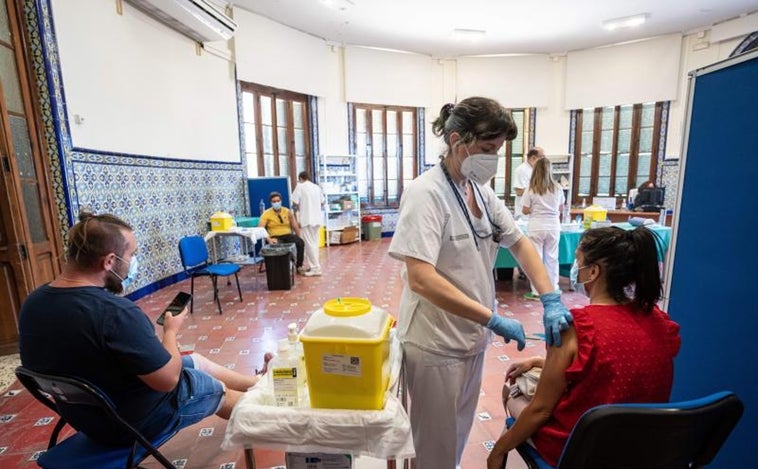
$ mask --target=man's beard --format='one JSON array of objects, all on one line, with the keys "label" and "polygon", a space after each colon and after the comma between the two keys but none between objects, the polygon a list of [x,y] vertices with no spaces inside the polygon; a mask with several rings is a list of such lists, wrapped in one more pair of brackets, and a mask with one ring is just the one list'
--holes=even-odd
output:
[{"label": "man's beard", "polygon": [[115,294],[121,294],[124,290],[120,279],[111,271],[110,274],[106,278],[104,287],[109,291]]}]

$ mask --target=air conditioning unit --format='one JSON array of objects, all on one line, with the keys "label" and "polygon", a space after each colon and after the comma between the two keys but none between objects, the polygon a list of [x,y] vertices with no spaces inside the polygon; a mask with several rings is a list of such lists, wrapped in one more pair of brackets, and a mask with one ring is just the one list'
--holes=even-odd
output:
[{"label": "air conditioning unit", "polygon": [[217,41],[230,39],[237,27],[236,23],[223,12],[206,0],[125,0],[145,13],[175,30],[199,42]]}]

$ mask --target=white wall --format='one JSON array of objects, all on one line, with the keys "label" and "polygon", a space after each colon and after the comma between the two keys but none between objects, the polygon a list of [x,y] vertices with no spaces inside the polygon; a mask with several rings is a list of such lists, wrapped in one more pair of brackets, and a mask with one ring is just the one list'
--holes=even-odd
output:
[{"label": "white wall", "polygon": [[282,25],[239,8],[233,8],[233,15],[238,27],[233,40],[239,80],[260,84],[316,96],[327,96],[333,89],[332,84],[339,66],[338,58],[332,51],[331,47],[323,40]]},{"label": "white wall", "polygon": [[[589,71],[605,79],[620,62],[639,65],[650,62],[651,57],[660,57],[662,44],[671,60],[656,66],[657,75],[644,70],[634,75],[634,102],[661,99],[661,88],[672,100],[666,152],[669,157],[680,155],[688,72],[727,57],[742,38],[711,44],[695,33],[680,39],[676,36],[586,51],[572,52],[565,56],[491,57],[443,59],[367,49],[341,47],[281,25],[235,7],[234,16],[240,27],[232,43],[238,79],[318,96],[320,152],[337,154],[348,152],[346,103],[350,101],[417,106],[426,108],[426,160],[433,163],[443,145],[431,132],[431,122],[436,118],[442,105],[472,94],[490,95],[509,107],[537,107],[536,144],[543,146],[548,154],[567,154],[569,138],[569,110],[575,106],[576,74],[583,59]],[[233,70],[227,61],[204,52],[197,56],[194,43],[124,4],[124,16],[116,15],[114,3],[95,0],[79,0],[74,7],[66,0],[53,0],[68,111],[85,117],[84,125],[72,125],[74,146],[138,154],[236,162],[239,157]],[[579,94],[589,100],[580,104],[606,105],[627,103],[604,101],[609,99],[602,90],[594,94],[586,88]],[[678,41],[677,52],[672,54],[670,44]]]},{"label": "white wall", "polygon": [[[203,52],[198,56],[194,42],[148,17],[125,2],[122,15],[117,15],[115,2],[96,0],[53,0],[52,6],[60,57],[65,96],[73,146],[95,150],[186,159],[220,161],[240,161],[234,70],[233,64],[219,57]],[[74,123],[74,115],[82,116],[82,124]]]},{"label": "white wall", "polygon": [[472,96],[483,96],[495,99],[508,108],[546,107],[548,103],[548,96],[552,79],[551,75],[550,58],[546,55],[529,55],[527,56],[490,57],[465,57],[457,60],[457,94],[458,100]]},{"label": "white wall", "polygon": [[671,100],[677,97],[678,74],[681,45],[681,35],[670,35],[632,43],[571,52],[567,56],[565,108],[569,110],[607,106]]}]

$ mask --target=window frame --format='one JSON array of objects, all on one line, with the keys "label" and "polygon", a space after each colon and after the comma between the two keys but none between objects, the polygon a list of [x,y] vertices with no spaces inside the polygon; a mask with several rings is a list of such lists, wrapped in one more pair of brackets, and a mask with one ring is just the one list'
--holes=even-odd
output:
[{"label": "window frame", "polygon": [[[351,102],[349,106],[350,150],[359,159],[365,159],[365,166],[367,174],[359,174],[358,181],[365,178],[366,184],[366,197],[359,193],[362,208],[372,209],[389,208],[398,208],[404,189],[404,179],[411,180],[418,176],[421,165],[419,151],[421,147],[418,117],[420,109],[410,106],[398,106]],[[398,150],[394,156],[397,173],[397,198],[389,201],[389,166],[391,162],[387,146],[388,137],[387,116],[388,112],[395,112]],[[403,114],[407,112],[411,112],[411,119],[413,148],[411,153],[413,157],[412,170],[413,174],[408,177],[404,174],[403,157],[406,153],[402,136],[406,133],[403,127]],[[378,156],[373,154],[374,144],[374,111],[381,111],[382,154]],[[383,158],[382,191],[382,203],[377,203],[374,168],[374,158]],[[357,127],[357,113],[365,110],[365,118],[366,128],[362,129],[366,136],[366,152],[358,153],[357,143],[359,131]]]},{"label": "window frame", "polygon": [[[645,180],[638,180],[638,168],[642,123],[642,115],[643,105],[652,103],[638,103],[632,105],[632,118],[629,151],[629,161],[627,171],[627,186],[619,195],[616,186],[618,159],[619,128],[621,108],[626,105],[607,106],[575,110],[571,110],[573,149],[573,165],[571,187],[572,205],[579,205],[583,199],[597,197],[598,193],[602,131],[603,110],[612,107],[614,110],[611,155],[610,181],[607,195],[600,195],[604,197],[615,197],[624,200],[631,189],[635,188],[647,180],[656,181],[661,158],[660,154],[665,145],[665,132],[660,131],[667,120],[668,102],[655,102],[651,146],[650,167]],[[589,110],[593,111],[592,160],[590,174],[590,182],[589,193],[580,193],[583,121],[584,113]]]},{"label": "window frame", "polygon": [[[311,138],[312,133],[310,120],[311,108],[309,96],[304,94],[262,85],[240,81],[240,87],[242,95],[250,92],[253,96],[254,122],[248,120],[242,111],[243,137],[247,137],[245,133],[244,124],[253,124],[255,128],[256,149],[252,152],[245,147],[246,160],[253,153],[257,163],[257,174],[248,174],[249,177],[289,176],[291,183],[297,182],[299,171],[306,170],[312,173],[315,166]],[[267,97],[271,99],[272,143],[272,153],[274,157],[274,174],[267,174],[264,155],[261,97]],[[302,103],[302,127],[304,139],[304,168],[298,168],[295,148],[294,102]],[[279,152],[279,123],[277,105],[277,100],[285,100],[285,132],[287,140],[285,152]],[[281,174],[281,158],[285,154],[287,159],[287,174]],[[250,167],[248,163],[246,170]]]}]

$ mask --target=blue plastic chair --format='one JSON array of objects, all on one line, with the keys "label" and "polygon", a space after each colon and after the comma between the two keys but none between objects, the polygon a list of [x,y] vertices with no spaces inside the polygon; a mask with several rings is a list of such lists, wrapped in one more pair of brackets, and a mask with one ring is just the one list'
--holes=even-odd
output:
[{"label": "blue plastic chair", "polygon": [[[239,265],[230,263],[211,263],[209,260],[209,253],[204,239],[199,236],[195,235],[184,237],[179,241],[179,248],[181,260],[184,269],[191,279],[191,293],[193,297],[190,302],[190,313],[193,313],[194,295],[194,278],[198,276],[209,276],[212,282],[214,294],[214,299],[217,303],[219,314],[223,314],[218,291],[217,280],[219,276],[223,277],[227,277],[234,274],[241,303],[243,301],[238,277],[238,273],[240,269]],[[228,285],[232,282],[228,281]]]},{"label": "blue plastic chair", "polygon": [[[573,468],[590,469],[611,468],[625,469],[696,468],[710,464],[743,414],[743,403],[733,392],[723,391],[697,399],[679,402],[644,404],[613,404],[597,406],[585,412],[575,425],[565,445],[557,466],[550,466],[531,445],[524,443],[518,446],[517,450],[530,469],[564,469]],[[506,425],[510,428],[516,420],[509,418]]]},{"label": "blue plastic chair", "polygon": [[[47,450],[36,460],[39,466],[46,469],[78,469],[87,468],[110,469],[132,469],[150,454],[167,469],[177,468],[157,449],[177,433],[177,429],[172,429],[150,440],[146,438],[119,415],[110,399],[95,386],[77,378],[36,373],[21,366],[16,368],[15,373],[18,379],[37,400],[61,417],[52,432]],[[77,419],[83,413],[101,421],[97,425],[120,431],[128,442],[122,446],[107,446],[93,440],[81,431],[58,443],[57,440],[61,430],[67,423],[80,430]],[[94,426],[92,418],[87,423]]]}]

